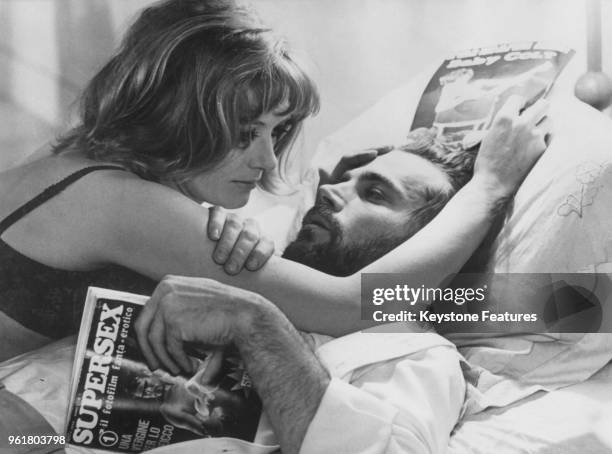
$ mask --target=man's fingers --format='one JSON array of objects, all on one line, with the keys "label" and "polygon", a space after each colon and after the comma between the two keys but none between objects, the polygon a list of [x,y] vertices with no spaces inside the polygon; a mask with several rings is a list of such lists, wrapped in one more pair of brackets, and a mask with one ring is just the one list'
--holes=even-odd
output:
[{"label": "man's fingers", "polygon": [[169,290],[162,282],[160,285],[157,286],[153,294],[144,307],[135,323],[135,329],[138,341],[146,361],[151,369],[152,370],[159,368],[159,363],[153,351],[149,342],[149,331],[154,318],[156,314],[159,302]]},{"label": "man's fingers", "polygon": [[176,363],[171,359],[166,350],[165,332],[165,328],[162,317],[158,314],[154,319],[148,335],[148,339],[152,348],[154,353],[163,366],[174,375],[178,374],[180,370]]},{"label": "man's fingers", "polygon": [[259,229],[256,222],[250,219],[245,220],[245,221],[241,231],[233,247],[230,255],[224,266],[225,271],[229,274],[236,274],[244,267],[245,263],[251,252],[255,248],[260,236]]},{"label": "man's fingers", "polygon": [[544,134],[552,134],[553,130],[553,122],[550,118],[546,116],[537,124],[537,129],[543,133]]},{"label": "man's fingers", "polygon": [[218,206],[214,206],[209,208],[209,220],[208,218],[207,232],[210,240],[217,241],[221,237],[221,233],[226,220],[226,213],[224,209]]},{"label": "man's fingers", "polygon": [[543,121],[547,117],[549,110],[549,101],[541,99],[536,102],[530,107],[525,110],[521,115],[524,118],[528,125],[537,125]]},{"label": "man's fingers", "polygon": [[222,265],[226,263],[241,232],[243,227],[242,221],[234,214],[228,214],[220,237],[213,253],[213,259],[217,264]]},{"label": "man's fingers", "polygon": [[182,369],[184,371],[189,374],[192,374],[193,372],[192,362],[185,352],[183,346],[183,342],[175,334],[169,333],[166,339],[166,344],[167,350],[169,354]]},{"label": "man's fingers", "polygon": [[273,255],[275,248],[274,243],[270,240],[266,238],[262,238],[257,244],[250,254],[247,260],[246,264],[246,268],[250,271],[255,271],[261,268],[269,259]]},{"label": "man's fingers", "polygon": [[348,170],[365,165],[375,159],[379,154],[377,149],[366,149],[351,155],[347,155],[342,157],[340,162],[346,170]]},{"label": "man's fingers", "polygon": [[508,119],[513,119],[517,117],[521,109],[525,103],[525,99],[518,95],[511,95],[502,106],[499,110],[494,120],[497,121]]},{"label": "man's fingers", "polygon": [[344,173],[367,164],[375,159],[379,155],[379,151],[376,149],[367,149],[365,150],[361,150],[355,153],[342,156],[340,160],[333,170],[331,176],[331,182],[337,182],[342,177]]}]

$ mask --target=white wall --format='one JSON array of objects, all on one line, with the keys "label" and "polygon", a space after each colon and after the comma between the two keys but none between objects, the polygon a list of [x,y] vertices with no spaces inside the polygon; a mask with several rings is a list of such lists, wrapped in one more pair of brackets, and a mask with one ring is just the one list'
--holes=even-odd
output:
[{"label": "white wall", "polygon": [[[310,61],[322,92],[323,105],[320,115],[308,124],[305,146],[311,151],[321,138],[340,127],[383,95],[426,67],[440,60],[450,51],[500,42],[523,40],[557,40],[576,48],[580,54],[576,57],[584,61],[585,33],[584,0],[253,0],[254,4],[266,21],[285,35]],[[137,10],[152,2],[148,0],[0,0],[0,97],[7,99],[53,125],[61,125],[71,104],[86,81],[110,54],[127,22]],[[612,28],[604,21],[604,69],[612,74]],[[604,0],[603,18],[612,18],[612,2]]]}]

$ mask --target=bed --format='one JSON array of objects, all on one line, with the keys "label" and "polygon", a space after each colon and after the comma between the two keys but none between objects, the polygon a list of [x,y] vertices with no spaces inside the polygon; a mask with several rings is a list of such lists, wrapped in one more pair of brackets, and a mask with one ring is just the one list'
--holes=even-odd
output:
[{"label": "bed", "polygon": [[[465,357],[479,372],[479,379],[472,382],[463,416],[453,432],[449,447],[450,453],[611,453],[612,447],[612,334],[574,334],[576,335],[505,337],[486,340],[461,337],[454,339]],[[488,270],[495,272],[612,272],[612,216],[608,213],[612,202],[612,120],[571,97],[569,86],[577,73],[568,67],[552,95],[556,136],[549,150],[526,180],[516,198],[513,212],[496,240]],[[29,420],[37,430],[63,432],[75,339],[67,338],[0,364],[0,380],[6,393],[29,410],[20,416],[26,425]],[[343,128],[325,139],[318,148],[315,164],[324,165],[353,150],[386,144],[401,144],[410,126],[415,107],[431,71],[427,69],[422,74],[391,93]],[[292,206],[306,207],[317,180],[311,177],[292,201],[279,205],[261,197],[255,204],[262,226],[278,237],[287,238],[301,213]],[[3,416],[0,426],[5,435],[16,428]],[[11,452],[29,452],[27,446],[13,447]],[[280,217],[293,221],[278,223]],[[603,328],[612,333],[612,325]]]}]

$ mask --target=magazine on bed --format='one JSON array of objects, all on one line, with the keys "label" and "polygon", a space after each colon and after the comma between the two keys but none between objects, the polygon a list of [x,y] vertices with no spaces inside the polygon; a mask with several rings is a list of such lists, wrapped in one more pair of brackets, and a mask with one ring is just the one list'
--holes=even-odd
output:
[{"label": "magazine on bed", "polygon": [[548,94],[559,74],[574,54],[573,50],[558,48],[544,42],[504,43],[496,46],[471,49],[457,54],[445,60],[430,80],[418,105],[412,125],[411,130],[421,127],[434,128],[439,139],[451,145],[460,145],[465,149],[477,144],[491,124],[498,110],[511,95],[516,94],[523,96],[527,100],[526,107]]},{"label": "magazine on bed", "polygon": [[197,371],[192,377],[174,376],[160,369],[152,371],[147,365],[136,340],[134,324],[148,297],[91,287],[87,296],[79,334],[73,372],[70,408],[67,424],[67,443],[118,452],[138,452],[173,443],[204,437],[230,437],[253,441],[261,414],[261,402],[255,393],[239,358],[233,354],[202,353],[192,359],[198,364]]}]

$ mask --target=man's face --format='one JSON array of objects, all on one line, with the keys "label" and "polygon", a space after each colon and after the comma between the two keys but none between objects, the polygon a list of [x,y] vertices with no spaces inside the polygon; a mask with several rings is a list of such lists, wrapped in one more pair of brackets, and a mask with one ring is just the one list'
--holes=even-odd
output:
[{"label": "man's face", "polygon": [[286,248],[284,257],[331,274],[342,276],[352,274],[383,255],[411,236],[423,226],[416,214],[432,199],[432,194],[449,191],[451,187],[448,177],[441,169],[422,157],[400,150],[394,150],[365,165],[348,171],[336,181],[320,186],[315,205],[305,216],[297,239]]}]

